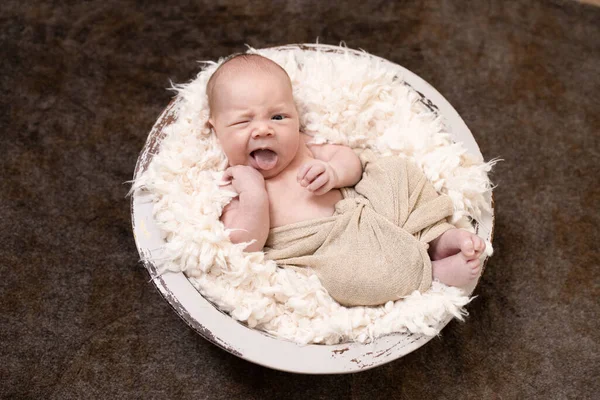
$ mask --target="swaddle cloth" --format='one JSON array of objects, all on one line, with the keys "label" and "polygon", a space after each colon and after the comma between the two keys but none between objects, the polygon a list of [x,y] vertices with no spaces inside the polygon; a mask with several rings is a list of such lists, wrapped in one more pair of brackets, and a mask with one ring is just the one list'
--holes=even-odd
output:
[{"label": "swaddle cloth", "polygon": [[295,268],[312,268],[332,297],[341,304],[347,306],[366,306],[377,305],[396,300],[417,290],[424,293],[432,284],[432,266],[427,251],[428,243],[454,226],[445,221],[453,212],[452,201],[446,196],[438,194],[419,168],[408,160],[397,156],[379,157],[373,151],[366,149],[359,154],[364,173],[355,188],[342,188],[343,199],[336,203],[333,216],[304,221],[271,229],[264,249],[265,257],[275,261],[280,265]]}]

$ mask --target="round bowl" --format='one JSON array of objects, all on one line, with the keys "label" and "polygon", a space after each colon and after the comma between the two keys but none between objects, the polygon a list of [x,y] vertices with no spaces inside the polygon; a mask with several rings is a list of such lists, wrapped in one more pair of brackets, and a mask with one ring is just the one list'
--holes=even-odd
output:
[{"label": "round bowl", "polygon": [[[335,345],[300,345],[245,326],[218,309],[195,289],[183,273],[165,273],[152,281],[181,318],[193,329],[210,342],[243,359],[274,369],[291,372],[313,374],[350,373],[373,368],[399,358],[419,348],[433,338],[415,334],[392,334],[377,338],[371,344],[347,343]],[[420,77],[399,65],[383,60],[402,74],[406,83],[412,87],[421,97],[421,102],[432,111],[444,117],[446,125],[455,142],[462,142],[469,154],[481,156],[479,148],[471,132],[456,111],[440,93]],[[148,194],[138,190],[132,197],[131,207],[133,230],[138,250],[151,276],[156,276],[157,266],[151,260],[158,258],[164,242],[152,216],[152,203]],[[134,176],[134,180],[147,168],[153,156],[159,149],[161,140],[164,135],[164,128],[175,120],[178,100],[176,99],[170,103],[157,120],[138,159]],[[364,53],[341,47],[318,44],[304,44],[275,47],[280,51],[315,51],[336,52],[349,51],[358,55]],[[494,219],[492,195],[488,199],[492,213],[485,216],[475,227],[478,235],[492,243]],[[474,282],[466,290],[470,295],[478,282]],[[442,325],[446,325],[453,317],[449,315]]]}]

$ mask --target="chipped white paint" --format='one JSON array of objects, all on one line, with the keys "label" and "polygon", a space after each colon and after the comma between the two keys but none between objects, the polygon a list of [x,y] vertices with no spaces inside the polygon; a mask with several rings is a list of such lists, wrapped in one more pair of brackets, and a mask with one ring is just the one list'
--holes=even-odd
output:
[{"label": "chipped white paint", "polygon": [[[317,374],[336,373],[348,373],[372,368],[404,356],[425,344],[431,337],[408,334],[394,334],[382,337],[369,344],[352,343],[336,345],[310,345],[302,346],[246,327],[215,308],[212,304],[202,297],[182,273],[168,273],[154,280],[155,285],[183,319],[193,328],[208,340],[230,352],[252,362],[272,368],[292,372]],[[388,62],[390,67],[398,69],[403,74],[405,81],[432,103],[444,117],[455,142],[462,142],[470,154],[481,156],[478,146],[467,126],[454,109],[435,89],[418,76],[404,68]],[[160,259],[161,247],[164,243],[152,217],[152,203],[147,195],[136,193],[132,198],[132,223],[137,246],[143,260]],[[145,147],[138,160],[136,176],[142,172],[157,149],[162,128],[167,118],[175,118],[176,102],[173,102],[161,115],[150,133]],[[494,215],[486,215],[477,228],[478,235],[492,242]],[[316,48],[337,51],[338,47],[334,46],[308,44],[304,46],[308,49]],[[153,277],[157,269],[151,262],[144,262]],[[476,286],[475,281],[467,290],[470,294]],[[282,46],[281,50],[294,49],[294,46]],[[445,322],[444,327],[451,319],[450,315]],[[493,203],[490,195],[489,204]]]}]

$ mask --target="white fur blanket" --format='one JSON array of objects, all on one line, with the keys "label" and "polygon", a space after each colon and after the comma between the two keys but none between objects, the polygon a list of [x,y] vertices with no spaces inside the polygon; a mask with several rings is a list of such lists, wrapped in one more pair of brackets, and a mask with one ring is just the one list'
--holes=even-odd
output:
[{"label": "white fur blanket", "polygon": [[[331,299],[316,277],[308,269],[303,273],[284,269],[264,260],[263,253],[243,253],[244,244],[233,245],[219,218],[223,208],[231,199],[232,193],[220,189],[217,183],[228,162],[207,125],[208,107],[205,86],[218,64],[209,62],[191,83],[174,86],[178,93],[176,121],[165,128],[165,136],[147,169],[133,182],[132,191],[145,190],[153,195],[155,220],[164,236],[164,259],[154,261],[164,271],[183,271],[201,294],[235,318],[251,327],[300,343],[319,343],[332,344],[347,341],[366,341],[391,332],[408,332],[435,335],[450,314],[462,320],[469,298],[460,290],[435,282],[427,293],[415,292],[404,299],[378,307],[342,307]],[[280,64],[290,74],[301,117],[301,128],[318,143],[326,141],[357,147],[370,147],[382,154],[399,154],[416,161],[437,190],[451,196],[455,210],[453,224],[473,230],[469,218],[477,219],[490,210],[484,196],[492,189],[487,174],[493,165],[467,153],[462,144],[453,142],[444,125],[443,118],[424,106],[418,93],[406,84],[394,65],[368,55],[349,51],[330,53],[295,48],[283,51],[272,49],[256,51]]]}]

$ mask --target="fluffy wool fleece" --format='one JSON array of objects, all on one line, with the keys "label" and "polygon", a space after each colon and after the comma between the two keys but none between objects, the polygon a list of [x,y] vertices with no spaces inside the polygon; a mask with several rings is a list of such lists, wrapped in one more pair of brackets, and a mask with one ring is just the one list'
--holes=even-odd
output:
[{"label": "fluffy wool fleece", "polygon": [[[366,342],[385,334],[396,332],[436,335],[451,316],[461,319],[467,314],[463,307],[471,300],[460,290],[435,282],[427,293],[415,292],[406,298],[377,307],[342,307],[332,299],[308,268],[304,274],[278,267],[273,261],[265,261],[263,252],[243,253],[244,244],[232,244],[219,218],[223,208],[235,194],[220,189],[217,185],[228,162],[207,123],[209,112],[205,88],[218,63],[209,62],[192,82],[177,86],[176,121],[164,129],[165,135],[147,170],[135,180],[132,189],[151,192],[154,202],[153,215],[166,241],[159,260],[151,260],[164,271],[183,272],[202,295],[237,320],[245,322],[249,326],[295,342],[332,344],[350,341]],[[412,159],[419,165],[438,191],[452,197],[455,209],[453,224],[473,230],[468,219],[477,219],[490,210],[486,198],[492,189],[487,174],[493,164],[468,154],[461,143],[453,143],[441,117],[424,106],[418,93],[404,83],[401,74],[393,64],[369,55],[339,48],[336,53],[290,47],[285,49],[249,50],[272,59],[283,67],[290,76],[301,117],[301,130],[314,137],[316,143],[328,142],[347,145],[354,148],[370,147],[382,154],[397,154]]]}]

